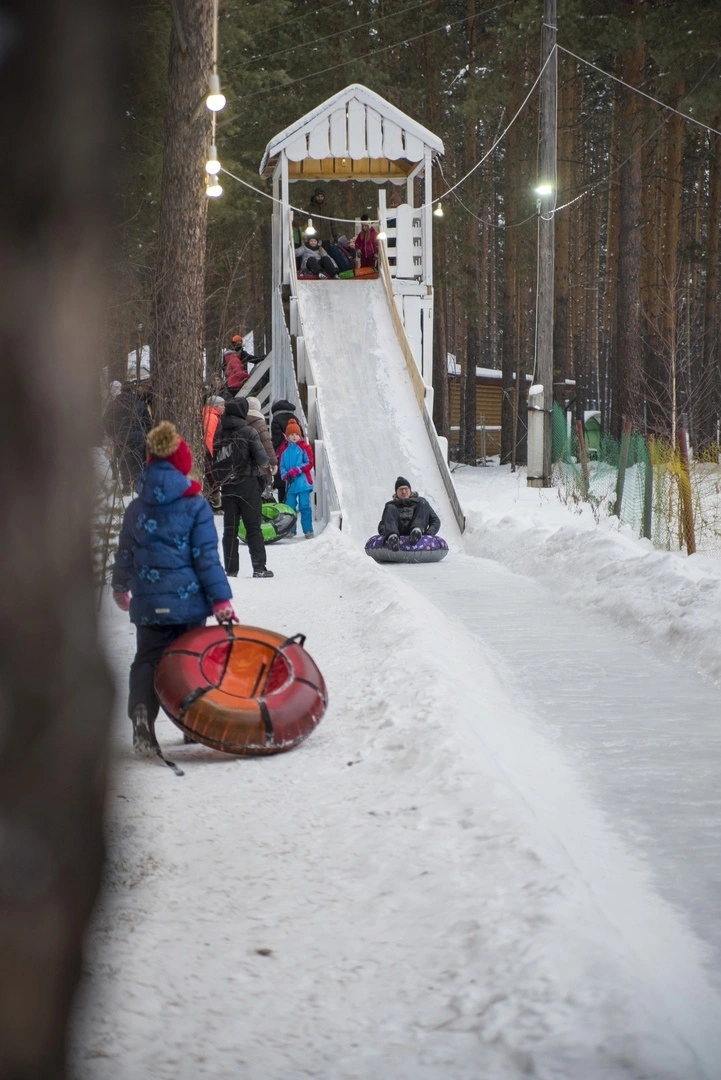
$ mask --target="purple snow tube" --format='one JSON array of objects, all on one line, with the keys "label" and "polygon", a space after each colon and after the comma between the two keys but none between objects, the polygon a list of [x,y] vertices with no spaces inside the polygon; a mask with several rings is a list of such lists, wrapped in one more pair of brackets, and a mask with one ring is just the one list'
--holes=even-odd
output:
[{"label": "purple snow tube", "polygon": [[380,535],[374,535],[367,542],[365,546],[365,552],[377,562],[386,563],[432,563],[441,561],[448,553],[448,546],[446,541],[439,536],[423,535],[416,545],[412,545],[408,536],[399,536],[399,551],[392,551],[385,543],[385,537]]}]

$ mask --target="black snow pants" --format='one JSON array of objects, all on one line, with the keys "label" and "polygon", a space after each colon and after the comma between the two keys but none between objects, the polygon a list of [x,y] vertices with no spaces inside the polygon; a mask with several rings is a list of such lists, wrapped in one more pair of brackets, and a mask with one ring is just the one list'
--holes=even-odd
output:
[{"label": "black snow pants", "polygon": [[237,575],[239,567],[239,548],[238,529],[241,519],[245,525],[246,537],[253,571],[266,569],[266,552],[261,530],[262,514],[262,499],[257,477],[250,476],[233,482],[231,495],[223,489],[221,501],[224,518],[223,547],[225,570],[228,574]]},{"label": "black snow pants", "polygon": [[313,256],[308,258],[306,263],[307,271],[313,275],[317,275],[321,272],[332,278],[336,276],[338,272],[330,256],[324,255],[319,257]]},{"label": "black snow pants", "polygon": [[156,624],[136,627],[136,653],[130,669],[129,684],[128,715],[132,718],[134,708],[138,705],[146,705],[150,722],[155,720],[159,711],[159,703],[154,687],[154,674],[163,652],[170,643],[187,631],[205,625],[205,620],[196,623],[172,625],[162,625]]}]

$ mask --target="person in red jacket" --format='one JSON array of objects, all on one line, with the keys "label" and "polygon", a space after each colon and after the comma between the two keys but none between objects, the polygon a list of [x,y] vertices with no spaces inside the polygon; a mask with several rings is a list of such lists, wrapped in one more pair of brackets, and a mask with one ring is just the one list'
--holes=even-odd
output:
[{"label": "person in red jacket", "polygon": [[367,214],[361,215],[361,230],[355,239],[354,243],[355,249],[360,253],[360,261],[361,267],[369,267],[375,270],[377,265],[378,245],[376,230],[371,225]]},{"label": "person in red jacket", "polygon": [[249,374],[239,354],[231,350],[226,350],[223,357],[223,364],[225,375],[226,384],[223,392],[225,397],[232,398],[237,394],[249,377]]}]

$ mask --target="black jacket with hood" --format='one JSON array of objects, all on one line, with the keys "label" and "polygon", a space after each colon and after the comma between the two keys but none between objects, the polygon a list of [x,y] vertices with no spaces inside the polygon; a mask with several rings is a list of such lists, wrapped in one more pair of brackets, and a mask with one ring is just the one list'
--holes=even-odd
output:
[{"label": "black jacket with hood", "polygon": [[270,429],[273,446],[276,452],[285,438],[285,429],[290,419],[298,419],[295,410],[295,405],[284,399],[279,399],[271,405],[271,424]]},{"label": "black jacket with hood", "polygon": [[259,471],[268,469],[270,462],[257,433],[246,421],[248,406],[247,399],[241,398],[227,402],[225,412],[217,429],[214,441],[213,464],[213,472],[225,495],[241,494],[243,487],[242,481],[258,476]]},{"label": "black jacket with hood", "polygon": [[428,501],[413,491],[408,499],[402,499],[395,497],[387,502],[378,529],[379,534],[386,535],[395,531],[397,523],[399,535],[409,535],[412,527],[419,527],[424,535],[433,536],[437,534],[441,524],[440,520]]}]

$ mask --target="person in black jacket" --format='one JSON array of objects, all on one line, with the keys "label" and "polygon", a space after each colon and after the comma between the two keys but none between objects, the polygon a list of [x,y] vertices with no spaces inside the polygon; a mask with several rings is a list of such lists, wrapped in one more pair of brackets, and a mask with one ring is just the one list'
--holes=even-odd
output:
[{"label": "person in black jacket", "polygon": [[321,223],[317,228],[325,233],[329,231],[335,244],[338,238],[338,231],[337,222],[334,218],[332,210],[327,206],[325,191],[322,187],[316,187],[314,193],[309,202],[308,207],[308,212],[311,219],[315,217]]},{"label": "person in black jacket", "polygon": [[131,493],[145,463],[146,454],[145,439],[152,426],[151,416],[147,404],[132,387],[126,386],[108,405],[103,416],[103,424],[105,432],[113,447],[113,466],[115,474],[120,482],[125,493]]},{"label": "person in black jacket", "polygon": [[224,521],[223,546],[225,569],[229,577],[237,576],[239,568],[239,548],[238,529],[241,519],[244,524],[254,577],[263,578],[272,577],[274,573],[266,568],[266,552],[261,530],[262,514],[262,501],[257,479],[259,469],[268,469],[270,463],[257,432],[247,424],[248,401],[241,397],[227,402],[224,414],[218,427],[214,441],[213,472],[220,485]]},{"label": "person in black jacket", "polygon": [[[271,404],[271,419],[270,428],[271,438],[276,455],[285,438],[285,430],[289,419],[297,419],[294,404],[284,399],[279,399]],[[279,502],[285,503],[287,484],[282,480],[279,469],[273,479],[273,484],[278,492]]]},{"label": "person in black jacket", "polygon": [[377,533],[386,537],[385,544],[393,551],[399,550],[399,536],[408,536],[413,545],[417,544],[423,535],[436,535],[440,527],[440,520],[426,499],[411,491],[410,482],[400,475],[396,480],[394,498],[386,503]]}]

